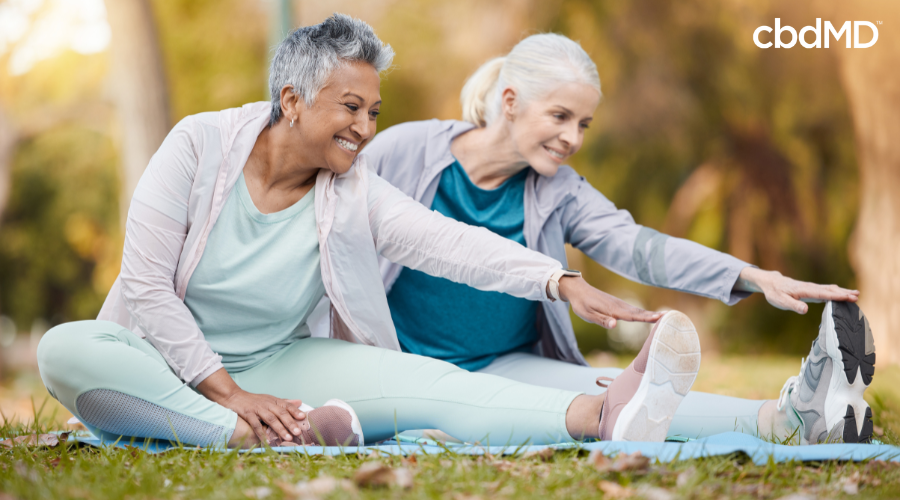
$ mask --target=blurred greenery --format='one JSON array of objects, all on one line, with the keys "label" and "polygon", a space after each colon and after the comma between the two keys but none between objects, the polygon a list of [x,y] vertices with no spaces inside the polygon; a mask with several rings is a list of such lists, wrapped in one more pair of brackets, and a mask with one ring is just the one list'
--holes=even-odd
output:
[{"label": "blurred greenery", "polygon": [[118,272],[118,242],[111,241],[110,231],[118,225],[117,195],[118,187],[117,158],[110,138],[82,128],[63,126],[21,143],[16,153],[12,175],[13,188],[0,233],[0,300],[20,327],[28,328],[36,318],[47,318],[54,322],[95,317],[111,284]]},{"label": "blurred greenery", "polygon": [[[552,30],[579,40],[598,65],[605,95],[582,151],[573,158],[572,166],[621,208],[628,209],[639,223],[725,251],[755,264],[803,280],[855,286],[846,251],[859,201],[852,125],[833,56],[827,51],[760,51],[748,35],[757,26],[780,16],[785,24],[804,26],[808,17],[790,4],[741,0],[726,2],[643,0],[610,3],[591,0],[496,2],[417,0],[348,0],[337,3],[339,10],[366,19],[397,52],[395,68],[383,79],[381,129],[407,120],[459,118],[458,94],[467,75],[490,57],[505,54],[522,36]],[[21,140],[14,157],[12,197],[0,223],[0,313],[12,316],[23,330],[39,317],[56,322],[94,317],[116,272],[121,244],[116,201],[117,129],[106,98],[106,56],[64,52],[22,75],[6,74],[5,55],[0,54],[0,105],[17,121],[51,110],[93,103],[107,111],[68,120]],[[191,113],[226,108],[265,98],[269,27],[265,2],[258,0],[154,0],[153,5],[169,84],[173,123]],[[758,296],[734,306],[630,283],[573,252],[569,257],[595,285],[649,307],[671,307],[687,311],[702,330],[704,347],[729,352],[805,353],[817,330],[819,306],[804,317],[771,308]],[[576,320],[576,327],[584,351],[612,348],[604,329]],[[331,13],[332,5],[297,1],[295,10],[299,24],[315,23]]]}]

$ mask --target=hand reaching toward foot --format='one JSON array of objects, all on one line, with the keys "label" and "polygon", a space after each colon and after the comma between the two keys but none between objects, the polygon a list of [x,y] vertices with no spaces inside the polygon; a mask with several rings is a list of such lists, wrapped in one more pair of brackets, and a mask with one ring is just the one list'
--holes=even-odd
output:
[{"label": "hand reaching toward foot", "polygon": [[590,285],[582,277],[562,277],[559,281],[559,295],[562,300],[570,302],[575,313],[584,320],[608,328],[614,328],[618,320],[654,323],[664,314],[660,312],[651,312],[631,305],[616,297],[599,290]]},{"label": "hand reaching toward foot", "polygon": [[734,287],[734,290],[764,293],[767,301],[777,308],[784,310],[791,310],[804,315],[808,310],[807,302],[843,301],[856,302],[859,296],[859,291],[846,289],[833,285],[823,285],[795,280],[785,276],[776,271],[767,271],[756,268],[748,267],[743,269]]}]

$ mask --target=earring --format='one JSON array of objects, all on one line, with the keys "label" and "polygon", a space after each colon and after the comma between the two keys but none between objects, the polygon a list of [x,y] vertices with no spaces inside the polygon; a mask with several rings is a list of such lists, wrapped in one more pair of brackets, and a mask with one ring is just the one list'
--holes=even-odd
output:
[{"label": "earring", "polygon": [[290,122],[290,123],[289,127],[291,128],[293,127],[294,119],[292,118]]}]

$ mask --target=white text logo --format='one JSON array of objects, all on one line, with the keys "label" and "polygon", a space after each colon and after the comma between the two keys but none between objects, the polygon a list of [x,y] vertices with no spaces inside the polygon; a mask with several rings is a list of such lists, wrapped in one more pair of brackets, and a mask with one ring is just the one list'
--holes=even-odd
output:
[{"label": "white text logo", "polygon": [[[778,48],[792,48],[798,41],[805,48],[821,48],[823,39],[825,48],[829,48],[829,43],[832,36],[837,43],[844,36],[846,48],[851,48],[851,21],[845,21],[838,30],[830,21],[825,21],[823,31],[821,18],[817,18],[815,26],[806,26],[798,32],[791,26],[781,26],[780,18],[775,18],[775,28],[767,26],[760,26],[754,31],[753,38],[754,43],[760,48],[766,49],[771,47]],[[852,23],[853,29],[853,48],[867,48],[873,46],[878,38],[878,30],[875,24],[867,21],[855,21]],[[868,42],[860,43],[860,26],[869,28],[873,34]],[[770,33],[774,31],[773,40],[763,43],[760,39],[760,34],[764,31]],[[788,32],[791,41],[785,42],[781,36]],[[810,32],[814,35],[814,41],[810,43],[807,39]]]}]

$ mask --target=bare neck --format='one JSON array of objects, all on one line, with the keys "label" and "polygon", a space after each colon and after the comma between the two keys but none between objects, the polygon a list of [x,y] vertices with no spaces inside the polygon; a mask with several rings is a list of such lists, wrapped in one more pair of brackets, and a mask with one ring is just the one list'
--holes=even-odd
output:
[{"label": "bare neck", "polygon": [[474,129],[455,138],[451,144],[451,152],[460,163],[474,184],[483,189],[494,189],[498,187],[505,181],[528,167],[528,164],[517,150],[509,130],[502,122],[486,127]]},{"label": "bare neck", "polygon": [[273,127],[267,127],[260,133],[243,170],[246,183],[252,199],[258,210],[263,213],[271,213],[285,209],[300,200],[314,185],[319,166],[313,165],[311,159],[301,152],[308,150],[297,143],[303,139],[294,136],[283,120]]}]

